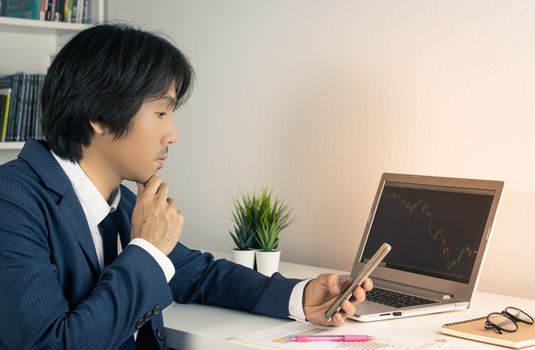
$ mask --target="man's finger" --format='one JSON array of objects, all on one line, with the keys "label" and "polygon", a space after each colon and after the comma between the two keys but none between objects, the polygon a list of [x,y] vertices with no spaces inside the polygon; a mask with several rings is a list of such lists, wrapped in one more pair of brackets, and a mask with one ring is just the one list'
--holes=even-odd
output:
[{"label": "man's finger", "polygon": [[331,322],[332,325],[336,326],[340,326],[344,324],[344,317],[340,314],[342,313],[338,312],[334,314],[330,322]]},{"label": "man's finger", "polygon": [[362,287],[358,287],[354,289],[353,295],[355,299],[355,303],[359,303],[365,300],[365,292],[363,288]]},{"label": "man's finger", "polygon": [[155,195],[159,188],[161,184],[161,178],[155,175],[153,176],[152,176],[146,184],[146,186],[145,191],[150,194],[153,195]]},{"label": "man's finger", "polygon": [[157,196],[162,199],[165,198],[167,199],[170,189],[170,187],[165,183],[161,183],[158,189],[157,190],[156,196]]},{"label": "man's finger", "polygon": [[136,183],[137,185],[138,192],[137,190],[137,196],[140,196],[144,191],[146,187],[146,185],[141,183]]},{"label": "man's finger", "polygon": [[341,286],[339,276],[335,274],[330,274],[326,275],[326,280],[328,288],[329,291],[332,296],[336,296],[340,295],[341,291]]},{"label": "man's finger", "polygon": [[361,285],[365,291],[370,291],[373,287],[373,282],[370,278],[366,278],[362,285]]},{"label": "man's finger", "polygon": [[346,316],[351,316],[355,314],[356,308],[354,304],[347,300],[346,299],[343,303],[342,301],[341,307],[344,312]]}]

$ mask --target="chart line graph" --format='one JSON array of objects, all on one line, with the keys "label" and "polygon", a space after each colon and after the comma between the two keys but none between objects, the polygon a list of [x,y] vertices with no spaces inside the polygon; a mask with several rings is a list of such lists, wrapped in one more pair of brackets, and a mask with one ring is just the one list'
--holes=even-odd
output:
[{"label": "chart line graph", "polygon": [[447,270],[451,270],[462,261],[463,258],[467,258],[478,253],[478,251],[473,249],[468,245],[461,248],[457,254],[453,254],[450,249],[448,242],[443,229],[439,228],[435,230],[433,222],[433,213],[428,203],[421,199],[412,202],[401,195],[394,192],[383,194],[384,199],[392,200],[408,211],[409,215],[413,215],[413,213],[420,213],[427,219],[427,232],[429,237],[434,241],[439,240],[442,246],[442,253],[445,258]]}]

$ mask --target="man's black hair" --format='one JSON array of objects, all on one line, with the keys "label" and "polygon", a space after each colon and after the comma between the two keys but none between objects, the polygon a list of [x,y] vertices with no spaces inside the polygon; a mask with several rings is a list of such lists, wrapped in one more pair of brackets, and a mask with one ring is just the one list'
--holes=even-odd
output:
[{"label": "man's black hair", "polygon": [[43,116],[42,125],[46,140],[51,149],[60,157],[74,162],[82,159],[82,147],[90,144],[93,133],[90,121],[97,122],[107,128],[118,139],[127,134],[130,120],[139,110],[144,102],[164,96],[174,84],[177,100],[174,110],[189,98],[193,75],[193,69],[184,54],[167,40],[160,36],[125,25],[104,24],[95,26],[79,33],[61,49],[53,61],[45,78],[42,95]]}]

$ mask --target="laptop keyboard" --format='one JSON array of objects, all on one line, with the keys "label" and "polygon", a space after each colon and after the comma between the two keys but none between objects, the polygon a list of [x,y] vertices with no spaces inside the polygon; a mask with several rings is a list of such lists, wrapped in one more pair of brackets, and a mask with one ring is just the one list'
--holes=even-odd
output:
[{"label": "laptop keyboard", "polygon": [[438,303],[432,300],[409,295],[374,287],[370,292],[366,292],[366,298],[367,300],[394,307],[399,308],[429,304]]}]

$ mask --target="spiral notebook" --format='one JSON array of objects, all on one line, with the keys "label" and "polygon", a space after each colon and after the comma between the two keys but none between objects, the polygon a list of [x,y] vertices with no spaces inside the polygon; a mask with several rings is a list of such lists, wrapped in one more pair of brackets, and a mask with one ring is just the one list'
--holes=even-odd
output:
[{"label": "spiral notebook", "polygon": [[524,348],[530,346],[535,345],[535,325],[530,325],[519,322],[517,331],[512,333],[503,332],[501,335],[492,329],[488,330],[484,329],[486,317],[480,317],[480,318],[445,324],[440,329],[441,333],[458,337],[506,347],[516,349]]}]

